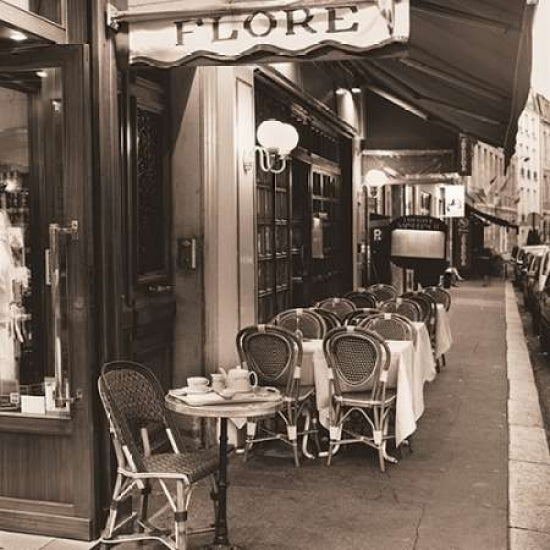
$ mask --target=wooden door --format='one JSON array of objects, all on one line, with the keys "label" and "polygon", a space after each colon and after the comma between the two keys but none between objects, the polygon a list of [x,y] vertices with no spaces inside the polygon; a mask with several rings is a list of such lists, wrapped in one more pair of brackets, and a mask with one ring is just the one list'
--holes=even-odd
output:
[{"label": "wooden door", "polygon": [[173,291],[170,244],[172,212],[170,172],[169,71],[146,71],[132,70],[126,75],[122,88],[124,152],[127,161],[125,217],[126,224],[126,285],[124,309],[124,330],[126,342],[126,355],[146,365],[153,370],[165,388],[169,388],[172,380],[173,354],[173,334],[176,306]]},{"label": "wooden door", "polygon": [[10,323],[18,329],[3,343],[10,346],[9,365],[5,354],[0,371],[0,385],[11,385],[9,400],[0,403],[0,529],[39,533],[55,536],[89,539],[94,535],[96,519],[94,444],[94,408],[97,402],[92,274],[93,265],[91,174],[91,146],[87,46],[47,46],[0,54],[0,91],[11,100],[1,104],[2,143],[3,181],[0,207],[10,238],[3,255],[12,263]]}]

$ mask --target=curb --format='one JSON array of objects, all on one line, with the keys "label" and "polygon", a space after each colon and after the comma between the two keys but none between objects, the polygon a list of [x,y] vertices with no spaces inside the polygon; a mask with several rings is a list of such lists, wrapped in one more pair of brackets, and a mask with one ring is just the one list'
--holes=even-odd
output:
[{"label": "curb", "polygon": [[550,546],[550,456],[535,381],[514,291],[511,283],[507,282],[505,288],[507,360],[507,373],[509,390],[507,405],[507,415],[509,440],[508,455],[508,545],[510,550],[548,550]]}]

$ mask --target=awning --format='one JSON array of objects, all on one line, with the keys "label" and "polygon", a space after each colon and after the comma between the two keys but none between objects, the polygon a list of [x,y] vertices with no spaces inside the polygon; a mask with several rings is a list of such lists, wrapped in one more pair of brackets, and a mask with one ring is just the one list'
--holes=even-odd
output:
[{"label": "awning", "polygon": [[487,221],[487,222],[505,227],[515,229],[517,232],[519,229],[518,225],[512,223],[507,220],[503,219],[491,214],[482,211],[467,203],[466,206],[466,216],[474,216],[483,221]]},{"label": "awning", "polygon": [[411,112],[418,111],[431,119],[440,121],[493,145],[504,147],[507,160],[514,152],[517,120],[526,102],[530,84],[531,62],[531,31],[536,0],[411,0],[411,36],[405,52],[383,57],[346,61],[343,65],[373,90],[410,106]]},{"label": "awning", "polygon": [[364,55],[368,52],[388,46],[407,42],[410,30],[409,0],[165,0],[135,1],[129,0],[129,10],[122,12],[111,10],[108,19],[110,25],[117,29],[122,22],[128,24],[130,62],[161,67],[184,65],[205,65],[250,64],[288,61],[341,59],[347,57]]},{"label": "awning", "polygon": [[128,11],[109,13],[108,19],[114,28],[123,23],[129,25],[129,46],[131,62],[167,67],[184,64],[230,64],[301,60],[355,58],[332,62],[354,78],[356,82],[410,107],[410,111],[447,125],[455,131],[467,133],[492,145],[504,147],[507,161],[514,152],[518,118],[525,104],[530,84],[532,21],[537,0],[333,0],[208,0],[130,0]]}]

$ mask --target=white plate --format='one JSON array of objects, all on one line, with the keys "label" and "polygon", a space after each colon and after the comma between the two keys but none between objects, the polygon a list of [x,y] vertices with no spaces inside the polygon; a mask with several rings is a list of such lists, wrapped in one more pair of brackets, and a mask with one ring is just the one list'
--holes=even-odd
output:
[{"label": "white plate", "polygon": [[183,387],[181,388],[177,388],[169,390],[169,394],[173,396],[195,395],[199,395],[208,393],[212,391],[212,388],[208,387],[204,390],[194,390],[187,387]]}]

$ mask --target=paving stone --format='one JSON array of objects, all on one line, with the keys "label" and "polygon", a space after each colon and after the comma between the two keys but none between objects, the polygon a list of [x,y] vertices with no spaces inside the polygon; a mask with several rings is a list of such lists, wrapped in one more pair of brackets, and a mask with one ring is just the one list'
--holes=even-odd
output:
[{"label": "paving stone", "polygon": [[538,407],[540,406],[538,400],[538,393],[533,380],[520,380],[514,379],[512,384],[510,384],[510,389],[509,396],[510,400],[518,400],[527,403],[534,403]]},{"label": "paving stone", "polygon": [[542,464],[536,464],[528,462],[509,461],[509,515],[510,527],[529,529],[550,534],[550,479],[550,465]]},{"label": "paving stone", "polygon": [[[85,542],[73,540],[59,539],[54,539],[48,544],[41,548],[41,550],[88,550],[93,548],[96,546],[95,543]],[[121,550],[124,548],[122,545]]]},{"label": "paving stone", "polygon": [[509,546],[510,550],[546,550],[550,549],[550,535],[522,529],[510,529],[510,544]]},{"label": "paving stone", "polygon": [[509,456],[511,460],[543,463],[550,464],[550,455],[545,430],[541,428],[519,426],[511,425],[509,433],[509,444],[510,442]]},{"label": "paving stone", "polygon": [[46,537],[1,531],[0,532],[0,550],[40,550],[50,542],[54,540],[50,537]]},{"label": "paving stone", "polygon": [[508,400],[508,418],[509,424],[530,427],[542,427],[544,426],[538,402],[534,403],[525,402],[515,399],[513,400]]}]

